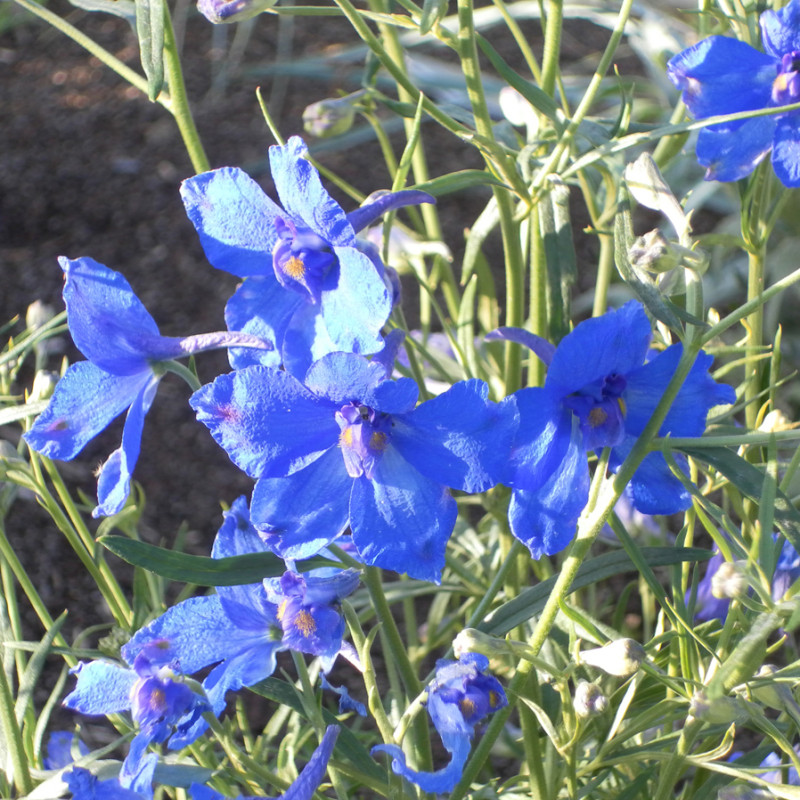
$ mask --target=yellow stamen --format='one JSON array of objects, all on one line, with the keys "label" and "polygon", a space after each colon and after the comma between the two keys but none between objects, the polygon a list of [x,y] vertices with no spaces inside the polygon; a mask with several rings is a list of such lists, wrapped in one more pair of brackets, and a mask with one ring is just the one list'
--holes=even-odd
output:
[{"label": "yellow stamen", "polygon": [[283,266],[283,270],[286,275],[296,281],[301,281],[305,274],[305,266],[301,258],[292,255]]},{"label": "yellow stamen", "polygon": [[153,709],[158,710],[165,708],[165,692],[161,689],[154,689],[150,695],[150,704]]},{"label": "yellow stamen", "polygon": [[370,438],[370,448],[374,450],[381,451],[385,450],[388,445],[388,439],[386,434],[382,432],[373,432]]},{"label": "yellow stamen", "polygon": [[620,396],[617,400],[622,416],[626,416],[627,411],[627,407],[625,402],[623,398]]},{"label": "yellow stamen", "polygon": [[301,633],[306,638],[316,631],[316,624],[313,618],[309,612],[305,610],[301,610],[297,615],[294,621],[294,625]]},{"label": "yellow stamen", "polygon": [[468,698],[464,698],[458,702],[459,707],[463,714],[466,719],[475,713],[475,702]]},{"label": "yellow stamen", "polygon": [[500,704],[500,695],[495,691],[493,690],[489,692],[489,704],[492,709],[497,708]]},{"label": "yellow stamen", "polygon": [[340,447],[353,448],[353,437],[352,428],[349,426],[342,430],[339,437],[339,441]]},{"label": "yellow stamen", "polygon": [[280,604],[278,608],[277,615],[278,620],[281,621],[286,611],[288,603],[288,598],[285,598]]},{"label": "yellow stamen", "polygon": [[608,416],[607,412],[600,407],[593,407],[589,413],[588,418],[590,426],[594,428],[600,426],[607,420]]}]

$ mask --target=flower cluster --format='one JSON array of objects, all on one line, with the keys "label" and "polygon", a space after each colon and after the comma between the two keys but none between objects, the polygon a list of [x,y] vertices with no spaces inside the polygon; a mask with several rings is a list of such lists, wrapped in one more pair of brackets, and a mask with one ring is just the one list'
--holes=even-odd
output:
[{"label": "flower cluster", "polygon": [[[420,191],[377,193],[348,215],[326,192],[300,138],[269,150],[272,174],[282,206],[275,205],[244,172],[226,167],[194,177],[182,184],[183,201],[211,264],[243,279],[224,311],[228,331],[185,338],[165,338],[123,277],[90,259],[61,259],[70,332],[88,361],[72,365],[58,384],[49,406],[25,436],[30,447],[50,457],[71,459],[121,412],[129,409],[121,446],[107,461],[99,477],[97,516],[118,513],[127,501],[145,417],[164,372],[183,374],[195,388],[189,404],[233,462],[255,481],[251,502],[239,497],[226,514],[211,551],[214,560],[265,552],[287,561],[283,575],[256,583],[217,587],[215,593],[182,600],[135,633],[121,651],[125,666],[99,660],[82,665],[66,706],[89,715],[130,711],[137,731],[116,786],[124,793],[149,793],[156,757],[150,745],[181,748],[195,742],[224,710],[228,694],[260,682],[274,673],[278,653],[289,650],[320,658],[323,686],[340,693],[342,710],[363,709],[343,688],[330,687],[326,677],[339,653],[359,663],[346,641],[341,603],[358,588],[360,571],[339,566],[303,572],[294,561],[313,557],[351,531],[354,563],[390,569],[420,580],[440,583],[458,511],[454,492],[478,494],[505,482],[512,490],[508,515],[511,531],[538,558],[567,546],[590,493],[588,451],[607,450],[612,471],[622,464],[656,408],[682,357],[680,344],[651,354],[652,326],[638,301],[579,325],[556,346],[518,329],[501,329],[494,336],[529,346],[549,367],[544,385],[492,400],[486,383],[476,379],[461,380],[419,403],[420,386],[409,377],[393,377],[403,334],[384,330],[400,289],[393,271],[382,263],[375,245],[357,235],[388,211],[434,199]],[[427,791],[445,792],[459,780],[477,724],[507,702],[483,655],[465,654],[456,662],[440,662],[428,692],[428,711],[452,759],[444,769],[430,774],[409,769],[399,748],[386,745],[396,771]],[[710,356],[700,353],[661,427],[659,435],[700,436],[711,407],[735,400],[733,391],[710,378]],[[644,458],[630,485],[630,501],[641,513],[667,514],[687,508],[692,497],[658,452]],[[173,361],[212,347],[228,347],[231,371],[202,386],[193,373]],[[321,780],[336,737],[327,733],[301,788],[285,797],[307,797]],[[70,779],[75,797],[103,796],[103,782],[77,768]],[[191,791],[196,800],[218,799],[212,790],[200,786]]]}]

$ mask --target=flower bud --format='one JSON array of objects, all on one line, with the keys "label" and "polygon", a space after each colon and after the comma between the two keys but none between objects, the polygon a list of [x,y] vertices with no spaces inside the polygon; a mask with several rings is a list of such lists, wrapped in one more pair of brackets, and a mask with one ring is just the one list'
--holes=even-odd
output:
[{"label": "flower bud", "polygon": [[622,678],[627,678],[637,672],[646,656],[643,646],[632,639],[627,638],[610,642],[602,647],[589,650],[580,653],[580,662],[598,668],[610,675]]},{"label": "flower bud", "polygon": [[[784,711],[789,707],[796,710],[800,710],[794,698],[792,691],[787,685],[776,680],[769,680],[777,670],[776,666],[769,664],[765,664],[757,671],[753,683],[749,685],[750,694],[755,701],[775,710]],[[737,687],[737,691],[746,687]]]},{"label": "flower bud", "polygon": [[237,22],[245,20],[255,16],[274,5],[277,0],[198,0],[197,6],[199,11],[211,22],[216,24]]},{"label": "flower bud", "polygon": [[27,307],[25,319],[26,327],[30,330],[35,330],[42,327],[55,316],[55,312],[52,306],[46,304],[39,300],[36,300]]},{"label": "flower bud", "polygon": [[663,178],[651,155],[644,152],[637,160],[626,167],[624,177],[629,190],[637,201],[648,208],[661,212],[670,222],[678,235],[679,240],[683,242],[688,238],[689,227],[686,215]]},{"label": "flower bud", "polygon": [[608,704],[606,696],[602,692],[600,688],[595,684],[584,681],[580,681],[576,688],[573,701],[573,707],[577,715],[582,718],[588,718],[599,714],[606,710]]},{"label": "flower bud", "polygon": [[492,636],[473,628],[465,628],[457,635],[453,642],[453,651],[456,658],[461,658],[462,654],[471,652],[483,654],[488,657],[494,657],[513,654],[513,647],[504,639]]},{"label": "flower bud", "polygon": [[35,375],[29,399],[33,402],[38,401],[47,400],[52,396],[59,379],[58,373],[45,370],[39,370]]},{"label": "flower bud", "polygon": [[509,85],[500,89],[498,98],[501,111],[506,120],[514,126],[527,126],[530,130],[535,132],[538,126],[538,116],[536,111],[529,101],[518,91]]},{"label": "flower bud", "polygon": [[628,254],[633,265],[639,269],[657,273],[666,272],[678,266],[681,262],[680,255],[673,246],[658,229],[654,229],[636,239],[629,249]]},{"label": "flower bud", "polygon": [[769,433],[796,429],[799,424],[790,422],[780,409],[774,409],[766,414],[762,422],[758,427],[759,432],[760,431]]},{"label": "flower bud", "polygon": [[338,98],[327,98],[307,106],[303,113],[303,120],[304,130],[311,135],[320,138],[331,137],[345,133],[352,127],[355,117],[358,101],[367,93],[363,90]]},{"label": "flower bud", "polygon": [[744,595],[747,590],[746,578],[742,566],[743,562],[723,562],[711,578],[711,595],[718,600],[727,599],[735,599]]},{"label": "flower bud", "polygon": [[746,721],[748,717],[747,706],[754,705],[741,698],[723,696],[710,700],[702,689],[694,694],[690,703],[689,714],[694,717],[710,724],[729,724]]}]

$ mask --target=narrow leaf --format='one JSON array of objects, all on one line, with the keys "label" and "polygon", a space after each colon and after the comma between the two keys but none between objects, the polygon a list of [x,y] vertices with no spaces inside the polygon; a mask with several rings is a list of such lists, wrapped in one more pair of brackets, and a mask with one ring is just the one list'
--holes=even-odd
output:
[{"label": "narrow leaf", "polygon": [[148,96],[151,101],[155,101],[164,86],[164,16],[166,12],[164,0],[136,0],[136,26],[139,43],[141,63],[148,80]]}]

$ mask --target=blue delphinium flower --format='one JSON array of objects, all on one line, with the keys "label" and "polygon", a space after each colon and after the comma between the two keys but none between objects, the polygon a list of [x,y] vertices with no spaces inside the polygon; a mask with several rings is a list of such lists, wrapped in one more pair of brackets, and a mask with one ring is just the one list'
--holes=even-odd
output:
[{"label": "blue delphinium flower", "polygon": [[[330,724],[326,729],[320,744],[311,757],[309,761],[289,788],[275,800],[309,800],[322,782],[339,733],[339,726]],[[227,800],[223,795],[201,784],[193,784],[190,791],[193,800]],[[236,800],[274,800],[266,797],[240,797]]]},{"label": "blue delphinium flower", "polygon": [[499,680],[485,673],[490,663],[485,656],[475,653],[465,653],[456,661],[441,660],[437,662],[436,675],[428,687],[428,711],[434,725],[451,757],[450,764],[435,772],[419,772],[408,768],[404,752],[396,745],[377,745],[371,753],[384,752],[392,756],[392,770],[429,793],[450,792],[458,783],[471,748],[471,740],[477,724],[490,714],[507,705],[507,698]]},{"label": "blue delphinium flower", "polygon": [[101,780],[85,768],[76,767],[63,775],[63,779],[72,795],[72,800],[152,800],[153,796],[152,783],[157,757],[153,756],[145,759],[142,767],[136,775],[126,779],[119,777],[106,780]]},{"label": "blue delphinium flower", "polygon": [[183,183],[181,191],[187,213],[198,232],[207,257],[214,266],[245,279],[226,307],[227,327],[263,336],[275,344],[274,354],[231,352],[234,367],[257,363],[276,367],[281,364],[300,378],[313,361],[330,352],[341,351],[369,354],[378,352],[384,344],[379,334],[391,311],[395,289],[374,246],[356,239],[356,234],[386,212],[406,205],[435,202],[429,194],[412,190],[381,194],[347,215],[323,188],[317,171],[306,158],[308,148],[299,137],[292,137],[286,145],[269,148],[271,171],[283,208],[276,205],[245,172],[235,168],[222,168],[190,178]]},{"label": "blue delphinium flower", "polygon": [[81,662],[74,671],[77,675],[76,688],[63,700],[66,707],[87,715],[107,715],[130,710],[133,721],[139,725],[139,732],[132,741],[120,775],[121,786],[127,787],[154,757],[144,755],[150,743],[161,743],[169,740],[168,746],[173,748],[185,745],[183,733],[208,709],[208,703],[179,679],[180,668],[173,648],[164,639],[151,641],[133,655],[127,647],[123,648],[122,655],[130,666],[126,667],[103,661]]},{"label": "blue delphinium flower", "polygon": [[488,387],[480,380],[461,381],[441,395],[415,408],[419,388],[412,379],[390,380],[385,364],[353,354],[332,353],[317,361],[306,374],[305,386],[287,373],[256,366],[223,375],[194,394],[190,401],[198,416],[237,465],[256,480],[251,507],[252,520],[270,549],[289,559],[312,556],[350,528],[362,561],[435,582],[440,579],[446,545],[456,520],[456,504],[447,487],[477,493],[493,486],[502,473],[518,418],[512,400],[497,404],[487,401]]},{"label": "blue delphinium flower", "polygon": [[[761,774],[763,779],[772,783],[794,786],[800,786],[800,776],[796,768],[790,763],[788,770],[780,769],[783,762],[781,756],[774,752],[767,755],[762,761],[760,766],[770,768],[770,770]],[[800,751],[800,746],[795,746],[795,752]]]},{"label": "blue delphinium flower", "polygon": [[[760,17],[762,40],[766,52],[758,51],[745,42],[722,36],[711,36],[673,57],[667,65],[667,75],[682,92],[682,99],[695,119],[786,105],[800,101],[800,0],[793,0],[781,10],[765,10]],[[763,116],[710,126],[698,132],[697,157],[700,164],[707,168],[706,179],[732,181],[747,176],[772,149],[772,163],[779,180],[788,187],[800,186],[800,111],[786,114]]]},{"label": "blue delphinium flower", "polygon": [[[531,348],[549,366],[544,386],[515,392],[521,422],[504,482],[513,488],[508,517],[513,534],[529,548],[534,558],[553,554],[564,548],[574,536],[577,520],[588,499],[589,478],[586,451],[611,447],[610,467],[617,470],[649,420],[677,366],[683,347],[675,344],[646,361],[653,332],[642,305],[633,300],[619,309],[580,323],[556,347],[526,331],[503,328],[491,337],[516,341]],[[716,383],[707,372],[713,358],[701,351],[660,429],[659,436],[696,437],[704,432],[708,411],[714,406],[735,401],[733,388]],[[686,509],[691,503],[691,495],[671,472],[662,453],[648,453],[627,487],[634,508],[645,514],[667,514]]]},{"label": "blue delphinium flower", "polygon": [[150,407],[164,371],[158,363],[233,344],[262,348],[270,345],[256,337],[227,332],[204,334],[182,338],[161,336],[155,322],[122,275],[89,258],[71,260],[61,257],[59,262],[65,276],[63,295],[67,310],[69,328],[76,346],[89,360],[71,365],[58,383],[48,406],[24,437],[29,446],[49,458],[71,460],[99,433],[124,411],[128,410],[121,447],[112,453],[103,466],[98,480],[98,505],[92,516],[110,515],[120,511],[129,495],[131,476],[139,455],[144,418]]},{"label": "blue delphinium flower", "polygon": [[77,735],[74,731],[62,731],[53,731],[48,740],[46,746],[46,753],[42,760],[44,769],[49,770],[56,770],[67,766],[74,761],[73,754],[73,746],[76,746],[80,756],[85,756],[90,752],[88,747]]},{"label": "blue delphinium flower", "polygon": [[[360,574],[355,570],[326,570],[319,576],[314,570],[303,577],[289,571],[276,583],[270,582],[269,594],[262,583],[218,587],[216,594],[190,598],[174,606],[134,635],[122,651],[126,658],[150,646],[153,641],[168,641],[184,673],[190,675],[210,665],[215,665],[202,684],[214,712],[217,716],[224,710],[226,693],[257,683],[274,673],[277,652],[290,649],[322,657],[324,666],[328,668],[342,647],[344,627],[338,602],[357,588]],[[212,548],[212,558],[221,558],[265,551],[265,546],[250,522],[245,498],[239,498],[227,513]],[[172,739],[179,746],[190,743],[206,729],[207,723],[201,717]]]}]

